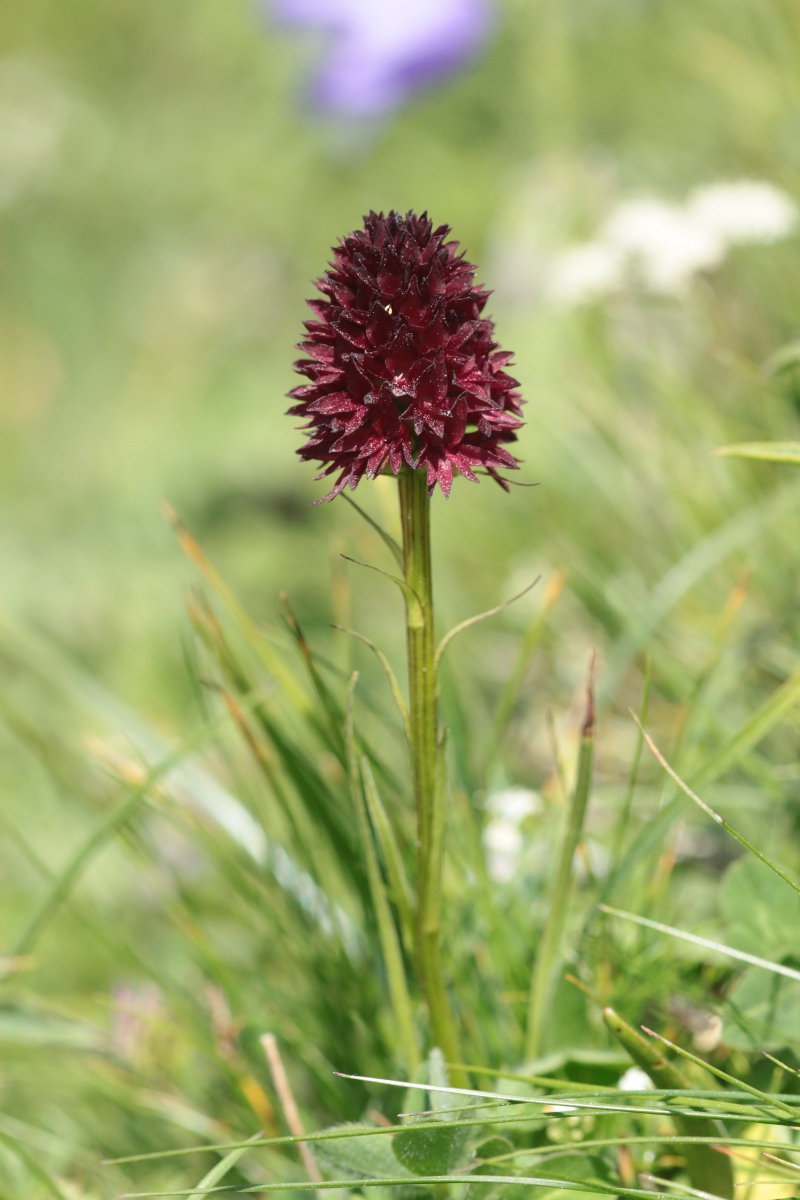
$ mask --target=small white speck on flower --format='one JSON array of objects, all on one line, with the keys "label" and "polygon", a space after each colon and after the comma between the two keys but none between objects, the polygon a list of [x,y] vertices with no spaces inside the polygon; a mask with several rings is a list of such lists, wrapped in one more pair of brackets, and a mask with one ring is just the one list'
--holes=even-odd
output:
[{"label": "small white speck on flower", "polygon": [[786,238],[797,230],[800,219],[797,206],[788,194],[773,184],[761,181],[740,180],[710,184],[696,188],[690,195],[687,204],[687,211],[690,217],[729,244],[770,243]]},{"label": "small white speck on flower", "polygon": [[650,1078],[643,1070],[636,1066],[632,1066],[626,1070],[619,1080],[617,1085],[620,1090],[637,1092],[653,1088],[653,1084]]}]

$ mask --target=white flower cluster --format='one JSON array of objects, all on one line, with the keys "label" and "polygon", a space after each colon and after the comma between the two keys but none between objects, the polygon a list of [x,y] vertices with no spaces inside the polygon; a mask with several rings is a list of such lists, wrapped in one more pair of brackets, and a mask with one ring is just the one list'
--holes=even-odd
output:
[{"label": "white flower cluster", "polygon": [[786,238],[797,230],[800,216],[795,202],[779,188],[767,182],[741,180],[705,185],[694,190],[683,205],[645,197],[621,202],[611,213],[594,240],[569,247],[554,261],[549,282],[550,299],[567,307],[596,301],[632,282],[655,294],[678,295],[685,292],[698,273],[719,267],[731,246],[770,243]]},{"label": "white flower cluster", "polygon": [[538,793],[521,787],[514,787],[490,794],[487,805],[492,818],[485,827],[483,837],[487,858],[488,873],[495,883],[508,883],[518,867],[523,845],[523,837],[520,826],[527,817],[541,811],[542,803]]}]

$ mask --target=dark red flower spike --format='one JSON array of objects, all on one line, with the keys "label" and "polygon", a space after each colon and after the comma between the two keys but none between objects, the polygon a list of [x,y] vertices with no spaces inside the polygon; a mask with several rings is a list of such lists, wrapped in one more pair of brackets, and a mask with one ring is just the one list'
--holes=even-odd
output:
[{"label": "dark red flower spike", "polygon": [[299,348],[307,355],[294,365],[309,381],[289,393],[297,402],[288,412],[307,419],[307,440],[298,452],[303,459],[326,464],[318,478],[341,472],[327,499],[333,499],[347,484],[354,491],[361,478],[390,470],[397,476],[404,464],[414,469],[426,467],[430,492],[438,482],[447,497],[455,471],[474,481],[476,468],[483,468],[505,488],[499,469],[517,469],[517,461],[505,447],[516,440],[522,402],[517,381],[504,371],[513,355],[498,350],[491,320],[481,315],[490,293],[474,284],[475,268],[457,253],[458,242],[446,240],[451,230],[445,224],[434,229],[426,214],[369,213],[363,227],[341,240],[333,250],[334,261],[316,286],[326,299],[308,301],[317,319],[305,322],[307,333]]}]

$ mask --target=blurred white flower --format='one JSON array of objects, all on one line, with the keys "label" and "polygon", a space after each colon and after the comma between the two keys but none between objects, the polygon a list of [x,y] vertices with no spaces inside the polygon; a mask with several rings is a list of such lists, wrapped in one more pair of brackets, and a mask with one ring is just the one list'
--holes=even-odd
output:
[{"label": "blurred white flower", "polygon": [[570,306],[594,301],[618,289],[624,281],[625,269],[625,257],[617,247],[600,241],[592,241],[569,248],[559,256],[554,263],[549,283],[549,296],[558,304]]},{"label": "blurred white flower", "polygon": [[716,267],[724,260],[725,243],[719,235],[693,218],[685,208],[655,199],[643,198],[622,202],[606,221],[603,233],[604,242],[626,255],[643,285],[653,293],[678,294],[685,290],[699,271]]},{"label": "blurred white flower", "polygon": [[511,787],[490,794],[487,801],[487,807],[495,818],[518,825],[527,817],[541,811],[543,806],[542,799],[538,793],[529,789],[521,787]]},{"label": "blurred white flower", "polygon": [[486,802],[486,807],[493,819],[486,825],[483,836],[489,874],[495,882],[504,883],[511,879],[519,865],[523,844],[523,837],[519,827],[526,818],[541,811],[543,807],[543,801],[537,792],[521,787],[510,787],[490,794]]},{"label": "blurred white flower", "polygon": [[626,1070],[619,1080],[617,1085],[620,1090],[637,1092],[653,1088],[653,1084],[650,1078],[643,1070],[636,1066],[632,1066]]},{"label": "blurred white flower", "polygon": [[691,193],[687,205],[687,211],[692,219],[730,244],[768,243],[780,240],[792,234],[798,227],[798,207],[783,190],[767,182],[740,180],[700,186]]},{"label": "blurred white flower", "polygon": [[508,883],[516,871],[522,847],[522,835],[516,823],[508,820],[496,819],[489,822],[484,831],[483,838],[487,854],[487,863],[489,875],[495,883]]},{"label": "blurred white flower", "polygon": [[572,306],[595,302],[631,283],[655,294],[678,296],[686,292],[699,273],[720,267],[731,245],[775,243],[800,229],[800,211],[791,197],[770,182],[741,180],[705,185],[694,190],[684,204],[670,203],[652,196],[624,200],[613,209],[594,240],[568,247],[551,261],[548,294],[553,303]]}]

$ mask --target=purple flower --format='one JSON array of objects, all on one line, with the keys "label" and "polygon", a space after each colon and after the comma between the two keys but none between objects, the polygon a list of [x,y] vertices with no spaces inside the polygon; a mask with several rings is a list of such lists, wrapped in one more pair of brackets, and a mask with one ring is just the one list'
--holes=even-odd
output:
[{"label": "purple flower", "polygon": [[459,69],[475,56],[490,29],[489,0],[273,0],[271,11],[277,19],[289,24],[323,30],[329,34],[327,53],[312,90],[318,107],[344,116],[367,117],[391,111],[416,92]]}]

